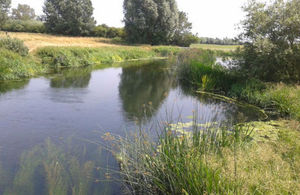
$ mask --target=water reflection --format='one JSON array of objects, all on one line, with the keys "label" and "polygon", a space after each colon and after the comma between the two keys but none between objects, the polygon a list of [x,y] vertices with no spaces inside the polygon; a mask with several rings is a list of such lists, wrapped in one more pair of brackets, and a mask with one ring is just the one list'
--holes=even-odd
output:
[{"label": "water reflection", "polygon": [[103,152],[100,147],[94,145],[92,147],[85,144],[79,144],[78,142],[74,142],[71,138],[66,139],[63,144],[61,140],[55,142],[48,138],[43,144],[39,144],[28,150],[23,152],[20,158],[19,167],[11,181],[8,181],[9,178],[5,176],[4,169],[0,167],[0,194],[36,195],[47,194],[70,194],[74,195],[97,194],[113,194],[118,192],[118,189],[111,188],[106,171],[97,167],[103,166],[107,159],[103,159]]},{"label": "water reflection", "polygon": [[88,67],[84,68],[76,68],[63,70],[60,74],[51,79],[50,86],[53,88],[86,88],[88,85],[90,81],[91,77],[92,67]]},{"label": "water reflection", "polygon": [[[179,82],[178,84],[182,91],[186,96],[192,96],[196,98],[197,100],[203,104],[210,105],[214,105],[218,108],[222,110],[225,116],[226,120],[227,120],[231,123],[238,123],[246,121],[250,121],[260,119],[265,119],[266,115],[259,110],[259,109],[254,106],[251,106],[247,104],[242,104],[244,103],[240,102],[237,104],[233,102],[227,101],[225,100],[227,99],[218,98],[208,95],[204,94],[200,94],[195,91],[198,90],[194,88],[191,84],[183,82]],[[214,109],[209,112],[214,112]]]},{"label": "water reflection", "polygon": [[25,80],[21,81],[16,81],[4,82],[0,82],[0,95],[8,92],[14,90],[22,89],[26,87],[28,85],[29,81],[30,80]]},{"label": "water reflection", "polygon": [[168,95],[172,86],[173,81],[170,70],[167,67],[165,61],[157,61],[155,62],[150,62],[142,67],[140,66],[134,66],[123,68],[119,87],[119,91],[120,97],[122,101],[122,105],[128,119],[132,120],[134,119],[151,118],[156,112],[159,108]]},{"label": "water reflection", "polygon": [[[0,194],[87,194],[120,194],[120,184],[106,182],[107,179],[115,176],[107,174],[110,168],[119,169],[118,164],[111,154],[94,144],[89,144],[84,141],[98,142],[101,136],[97,137],[94,132],[98,130],[118,135],[124,135],[137,126],[132,122],[137,119],[152,123],[161,115],[175,104],[180,109],[174,109],[174,118],[180,115],[186,120],[190,121],[194,111],[198,105],[201,116],[206,117],[199,123],[204,123],[215,119],[221,121],[236,117],[236,113],[242,113],[250,116],[254,111],[249,109],[243,110],[237,106],[206,96],[200,96],[191,92],[174,81],[172,73],[164,61],[155,62],[139,62],[122,64],[122,68],[112,67],[102,70],[103,66],[63,70],[56,73],[47,78],[39,78],[21,82],[0,83],[0,90],[2,94],[0,100]],[[14,90],[26,87],[26,90]],[[71,134],[77,139],[69,138]],[[4,93],[9,91],[14,91],[14,93]]]}]

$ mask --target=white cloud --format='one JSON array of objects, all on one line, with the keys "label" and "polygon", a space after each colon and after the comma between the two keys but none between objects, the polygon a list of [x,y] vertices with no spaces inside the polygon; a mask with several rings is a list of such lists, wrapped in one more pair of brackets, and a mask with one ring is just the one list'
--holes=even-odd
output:
[{"label": "white cloud", "polygon": [[[199,36],[218,37],[232,37],[236,36],[239,32],[235,29],[235,25],[241,21],[243,17],[243,13],[241,7],[247,0],[177,0],[179,9],[188,13],[190,21],[193,23],[193,32],[199,34]],[[122,21],[123,17],[123,10],[122,8],[123,0],[92,0],[94,8],[94,16],[98,23],[99,24],[105,23],[111,26],[121,27],[123,25]],[[12,0],[12,6],[16,7],[18,3],[28,4],[35,9],[37,14],[42,14],[42,7],[45,0]]]}]

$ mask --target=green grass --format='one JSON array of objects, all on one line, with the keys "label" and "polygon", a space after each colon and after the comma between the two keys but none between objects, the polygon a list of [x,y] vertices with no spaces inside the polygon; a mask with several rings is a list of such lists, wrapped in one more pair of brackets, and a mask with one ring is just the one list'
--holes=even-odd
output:
[{"label": "green grass", "polygon": [[42,63],[47,65],[54,66],[74,67],[85,66],[95,64],[110,63],[121,62],[131,60],[135,60],[148,59],[160,57],[165,57],[176,54],[179,50],[179,48],[171,47],[156,47],[148,49],[149,48],[135,47],[111,47],[93,48],[71,47],[48,47],[42,48],[37,50],[36,54],[42,61]]},{"label": "green grass", "polygon": [[109,134],[104,135],[106,139],[114,145],[118,145],[120,150],[113,150],[120,161],[123,178],[129,192],[136,194],[299,194],[300,190],[299,180],[300,172],[300,145],[299,141],[300,135],[300,124],[296,122],[285,121],[255,122],[229,127],[220,127],[214,123],[200,124],[195,121],[187,123],[166,124],[160,131],[158,141],[154,142],[148,135],[146,130],[142,128],[131,136],[124,138],[115,137]]},{"label": "green grass", "polygon": [[213,50],[218,50],[222,51],[227,52],[233,51],[242,46],[238,45],[223,45],[207,44],[193,44],[189,47],[194,48],[206,49]]},{"label": "green grass", "polygon": [[185,86],[199,90],[211,92],[223,95],[250,103],[258,106],[264,109],[271,116],[289,117],[293,119],[300,120],[300,87],[297,85],[293,85],[270,83],[265,83],[259,80],[248,78],[240,72],[223,68],[215,64],[215,56],[217,55],[214,51],[197,49],[191,49],[179,53],[178,57],[177,74],[181,84]]},{"label": "green grass", "polygon": [[282,84],[263,83],[257,80],[248,80],[245,82],[240,82],[240,84],[234,84],[228,92],[229,97],[230,96],[259,106],[265,110],[271,115],[283,117],[288,117],[292,119],[299,120],[300,122],[300,87],[296,85],[289,85],[281,83]]},{"label": "green grass", "polygon": [[46,68],[40,65],[30,56],[22,56],[19,54],[9,50],[0,48],[0,81],[7,80],[18,80],[34,76],[41,73],[46,72]]}]

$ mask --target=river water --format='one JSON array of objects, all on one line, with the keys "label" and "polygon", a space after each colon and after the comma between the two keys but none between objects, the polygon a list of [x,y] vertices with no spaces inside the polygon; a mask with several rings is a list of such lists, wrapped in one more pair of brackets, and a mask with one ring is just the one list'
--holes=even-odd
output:
[{"label": "river water", "polygon": [[250,109],[191,93],[178,85],[165,61],[156,61],[152,62],[128,63],[120,67],[110,67],[106,68],[102,66],[63,70],[49,75],[24,81],[0,83],[0,194],[36,195],[47,194],[119,194],[123,191],[119,176],[113,171],[118,169],[118,164],[112,155],[106,149],[102,137],[106,132],[122,136],[136,127],[136,123],[142,123],[146,125],[158,120],[166,120],[166,117],[180,118],[184,121],[189,121],[193,111],[197,110],[199,122],[237,120],[254,120],[258,118],[257,113]]}]

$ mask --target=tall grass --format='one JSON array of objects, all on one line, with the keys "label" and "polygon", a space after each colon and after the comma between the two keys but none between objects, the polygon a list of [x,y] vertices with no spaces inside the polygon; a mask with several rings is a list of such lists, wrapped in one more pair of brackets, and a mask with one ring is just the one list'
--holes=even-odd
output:
[{"label": "tall grass", "polygon": [[179,50],[175,48],[165,47],[150,48],[150,49],[135,47],[112,47],[92,48],[70,47],[48,47],[39,49],[36,53],[38,57],[42,59],[43,64],[53,66],[76,67],[89,65],[94,64],[109,63],[120,62],[130,60],[134,60],[149,59],[157,57],[165,57],[171,55]]},{"label": "tall grass", "polygon": [[177,75],[182,84],[198,90],[208,91],[231,97],[240,100],[245,101],[251,104],[257,105],[266,110],[271,116],[290,117],[297,120],[300,120],[300,104],[299,106],[300,98],[300,91],[299,86],[295,85],[293,86],[281,83],[280,84],[266,83],[256,79],[246,77],[243,72],[238,70],[225,68],[215,64],[215,56],[219,55],[219,53],[207,50],[191,49],[179,53],[177,67]]},{"label": "tall grass", "polygon": [[231,86],[237,79],[227,70],[219,65],[216,64],[216,52],[210,50],[190,49],[179,53],[177,66],[178,78],[185,83],[192,84],[196,88],[208,91],[213,91],[217,92],[229,90]]},{"label": "tall grass", "polygon": [[128,192],[134,194],[228,194],[237,192],[239,186],[234,177],[227,180],[219,170],[212,167],[208,162],[210,156],[219,156],[221,159],[223,147],[234,150],[249,141],[249,131],[239,128],[227,129],[226,127],[215,125],[215,123],[199,124],[195,121],[187,124],[180,123],[172,124],[165,124],[159,131],[156,143],[150,138],[148,132],[142,128],[138,130],[134,136],[125,138],[113,139],[119,147],[120,150],[114,152],[120,161],[121,170]]},{"label": "tall grass", "polygon": [[300,153],[296,153],[300,147],[296,140],[300,137],[299,131],[286,126],[286,121],[265,123],[257,122],[232,126],[220,125],[216,123],[198,124],[196,120],[188,123],[161,123],[157,126],[161,128],[157,130],[158,138],[153,140],[150,129],[139,127],[135,133],[125,138],[105,134],[108,140],[119,147],[113,151],[120,162],[121,172],[128,194],[134,194],[296,194],[300,192],[299,177]]},{"label": "tall grass", "polygon": [[26,78],[34,76],[41,73],[46,72],[46,68],[42,66],[39,65],[32,57],[28,56],[24,57],[19,54],[9,50],[0,48],[0,81],[7,80],[17,80]]}]

